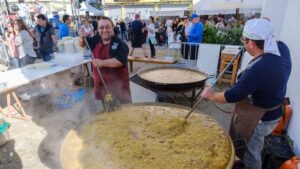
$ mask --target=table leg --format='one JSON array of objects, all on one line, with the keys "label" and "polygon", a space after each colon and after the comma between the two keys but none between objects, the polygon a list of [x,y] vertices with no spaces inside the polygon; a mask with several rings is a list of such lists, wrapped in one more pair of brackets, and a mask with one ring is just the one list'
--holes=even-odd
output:
[{"label": "table leg", "polygon": [[133,72],[133,62],[131,61],[129,61],[130,72]]},{"label": "table leg", "polygon": [[0,107],[0,113],[1,113],[4,118],[5,116],[5,114],[1,106]]},{"label": "table leg", "polygon": [[[82,65],[83,73],[83,77],[82,78],[83,82],[83,86],[86,87],[87,87],[86,80],[86,66],[87,68],[86,64],[84,64]],[[87,71],[88,73],[88,70]]]},{"label": "table leg", "polygon": [[192,108],[194,104],[194,100],[196,99],[195,96],[196,90],[195,88],[192,92],[191,105]]},{"label": "table leg", "polygon": [[24,110],[22,105],[15,92],[12,92],[13,97],[18,106],[18,107],[20,110],[21,115],[26,119],[29,120],[30,119],[30,115],[29,117]]},{"label": "table leg", "polygon": [[9,92],[6,96],[7,106],[7,115],[10,122],[11,119],[11,113],[10,115],[11,109],[11,96]]}]

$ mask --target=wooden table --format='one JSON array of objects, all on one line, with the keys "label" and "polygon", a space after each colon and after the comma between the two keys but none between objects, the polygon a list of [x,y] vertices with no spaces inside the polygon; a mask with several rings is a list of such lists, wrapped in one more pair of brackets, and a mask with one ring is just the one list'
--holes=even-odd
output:
[{"label": "wooden table", "polygon": [[133,70],[133,62],[142,62],[146,63],[163,64],[174,64],[178,61],[174,58],[170,57],[166,58],[168,57],[162,58],[150,58],[140,57],[128,56],[128,59],[130,71],[131,73]]},{"label": "wooden table", "polygon": [[[22,68],[15,69],[0,73],[0,94],[2,93],[6,94],[6,102],[7,108],[0,108],[0,113],[9,118],[13,117],[22,119],[26,120],[31,119],[26,113],[22,105],[15,92],[18,87],[29,84],[32,82],[49,76],[78,66],[85,65],[91,61],[84,59],[82,54],[78,53],[74,54],[67,54],[65,53],[63,54],[56,55],[55,59],[49,62],[38,63],[33,65],[29,65]],[[46,64],[44,63],[51,65],[51,67],[41,68],[35,68],[40,64]],[[19,114],[12,115],[12,111],[17,111]],[[11,97],[12,96],[15,103],[12,102]]]}]

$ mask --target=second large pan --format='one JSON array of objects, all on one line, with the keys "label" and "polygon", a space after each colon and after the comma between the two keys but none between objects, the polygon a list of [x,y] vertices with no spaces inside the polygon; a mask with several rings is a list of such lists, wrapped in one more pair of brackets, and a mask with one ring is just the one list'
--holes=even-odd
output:
[{"label": "second large pan", "polygon": [[164,66],[162,67],[155,67],[151,68],[143,69],[138,72],[138,75],[141,81],[150,88],[154,90],[173,91],[179,91],[177,92],[190,90],[194,88],[200,88],[204,87],[205,83],[205,82],[208,78],[207,74],[198,70],[190,68],[173,66]]}]

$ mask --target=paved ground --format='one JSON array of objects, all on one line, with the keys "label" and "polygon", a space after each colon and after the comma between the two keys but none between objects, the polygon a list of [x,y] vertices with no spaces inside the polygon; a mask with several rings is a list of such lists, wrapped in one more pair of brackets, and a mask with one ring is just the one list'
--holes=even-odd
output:
[{"label": "paved ground", "polygon": [[[62,90],[68,86],[72,80],[70,73],[63,73],[23,87],[19,89],[19,92],[29,90],[33,91],[37,90],[37,86],[46,85],[46,89],[50,89],[50,94],[43,96],[35,97],[27,101],[22,102],[27,113],[33,117],[30,121],[25,121],[14,119],[11,122],[10,135],[11,133],[11,139],[7,144],[0,148],[0,169],[44,169],[48,168],[55,169],[61,169],[59,158],[60,145],[66,134],[69,130],[79,124],[84,120],[101,111],[102,107],[101,103],[94,101],[93,90],[89,90],[84,100],[71,108],[66,110],[60,110],[55,107],[53,103],[56,97],[61,94]],[[212,102],[204,101],[196,108],[206,114],[210,115],[223,125],[227,129],[229,125],[230,115],[220,112]],[[137,63],[134,66],[134,73],[143,67],[153,66],[149,64]],[[189,103],[182,98],[178,98],[175,103],[178,104],[189,106]],[[219,104],[217,105],[229,111],[232,109],[232,104]],[[162,47],[157,48],[157,53],[161,56],[165,56],[166,50]],[[0,103],[1,105],[5,104],[3,95],[0,95]],[[137,49],[135,56],[141,55],[141,51]],[[218,87],[215,89],[220,90],[225,87]]]}]

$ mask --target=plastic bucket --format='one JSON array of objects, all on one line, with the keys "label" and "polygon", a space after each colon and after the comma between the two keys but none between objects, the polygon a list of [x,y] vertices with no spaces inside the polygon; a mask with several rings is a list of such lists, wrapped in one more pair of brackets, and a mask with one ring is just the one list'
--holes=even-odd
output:
[{"label": "plastic bucket", "polygon": [[84,87],[81,88],[76,90],[73,90],[67,89],[64,91],[64,95],[67,96],[71,97],[73,101],[74,100],[75,102],[79,102],[83,100],[84,99],[84,95],[85,95],[87,89]]},{"label": "plastic bucket", "polygon": [[10,123],[9,123],[2,119],[0,119],[0,147],[4,145],[9,139],[9,135],[8,128],[10,127]]}]

